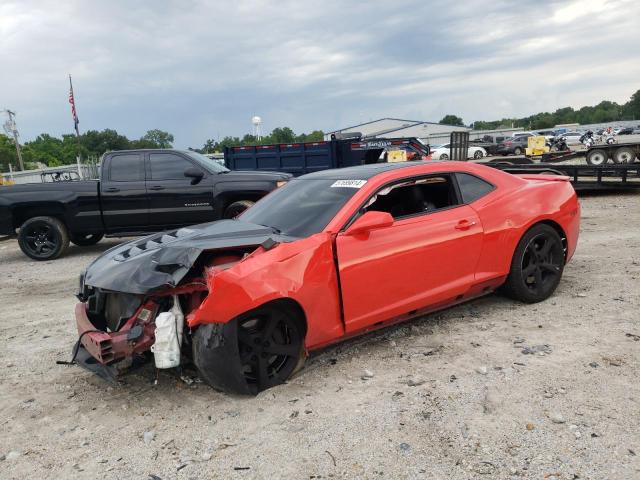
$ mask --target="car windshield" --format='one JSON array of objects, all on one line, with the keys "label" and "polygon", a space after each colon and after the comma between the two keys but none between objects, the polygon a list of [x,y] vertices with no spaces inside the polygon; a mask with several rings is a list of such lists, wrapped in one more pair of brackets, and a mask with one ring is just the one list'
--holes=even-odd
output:
[{"label": "car windshield", "polygon": [[227,168],[216,161],[205,156],[197,152],[191,151],[184,151],[184,153],[197,162],[201,166],[206,169],[210,173],[225,173],[230,171]]},{"label": "car windshield", "polygon": [[286,185],[276,190],[247,210],[240,216],[239,220],[253,223],[273,228],[283,234],[302,238],[321,232],[335,215],[358,190],[362,185],[363,180],[307,179],[296,179],[291,181]]}]

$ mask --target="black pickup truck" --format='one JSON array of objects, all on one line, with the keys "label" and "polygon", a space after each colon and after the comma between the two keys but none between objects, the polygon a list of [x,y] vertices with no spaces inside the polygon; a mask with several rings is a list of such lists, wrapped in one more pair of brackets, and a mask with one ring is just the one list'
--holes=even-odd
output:
[{"label": "black pickup truck", "polygon": [[105,236],[130,236],[207,222],[223,218],[233,218],[260,198],[289,180],[291,174],[275,172],[255,172],[231,171],[197,152],[164,149],[160,150],[133,150],[109,152],[102,157],[101,180],[42,183],[0,187],[0,235],[13,235],[19,228],[18,239],[20,247],[27,256],[37,260],[50,260],[58,257],[66,250],[70,241],[79,246],[93,245]]}]

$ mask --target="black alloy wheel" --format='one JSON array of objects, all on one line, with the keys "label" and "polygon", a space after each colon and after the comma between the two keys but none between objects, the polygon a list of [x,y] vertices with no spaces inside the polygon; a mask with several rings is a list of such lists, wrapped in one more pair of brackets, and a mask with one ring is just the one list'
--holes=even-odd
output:
[{"label": "black alloy wheel", "polygon": [[247,200],[242,200],[231,203],[226,209],[223,214],[223,219],[232,219],[237,217],[247,209],[254,205],[255,202]]},{"label": "black alloy wheel", "polygon": [[505,292],[513,298],[528,303],[535,303],[546,299],[554,292],[560,281],[564,269],[565,254],[562,240],[556,231],[551,226],[544,224],[538,224],[531,228],[520,241],[513,257],[510,273],[504,286]]},{"label": "black alloy wheel", "polygon": [[102,234],[76,234],[71,236],[71,242],[78,246],[91,246],[96,244],[105,236]]},{"label": "black alloy wheel", "polygon": [[19,245],[22,251],[31,258],[37,260],[49,260],[54,259],[61,255],[68,246],[69,240],[65,226],[57,219],[50,217],[35,217],[26,221],[20,228],[18,239]]},{"label": "black alloy wheel", "polygon": [[288,311],[276,308],[260,308],[248,317],[238,323],[237,337],[242,371],[250,390],[255,393],[285,382],[295,370],[301,360],[303,353],[303,333],[297,318]]}]

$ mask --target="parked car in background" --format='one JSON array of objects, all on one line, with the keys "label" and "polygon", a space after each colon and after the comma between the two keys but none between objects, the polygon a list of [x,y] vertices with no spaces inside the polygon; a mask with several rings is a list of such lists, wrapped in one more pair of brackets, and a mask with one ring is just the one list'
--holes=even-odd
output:
[{"label": "parked car in background", "polygon": [[517,137],[522,136],[529,137],[533,136],[537,136],[538,134],[537,132],[529,131],[524,131],[520,132],[516,132],[512,133],[512,137]]},{"label": "parked car in background", "polygon": [[106,377],[117,362],[149,351],[152,345],[157,368],[179,367],[182,352],[191,357],[203,380],[217,389],[236,394],[254,394],[284,382],[302,366],[308,352],[501,289],[512,298],[528,304],[549,299],[560,282],[564,267],[574,254],[579,234],[580,206],[569,178],[555,175],[513,175],[486,166],[464,162],[405,162],[376,164],[317,172],[299,177],[258,202],[235,220],[222,220],[143,238],[115,247],[96,259],[81,276],[75,315],[78,332],[75,361]]},{"label": "parked car in background", "polygon": [[632,127],[623,127],[625,128],[621,128],[617,133],[617,135],[629,135],[633,134],[634,128]]},{"label": "parked car in background", "polygon": [[567,145],[576,145],[581,144],[580,138],[584,135],[584,132],[581,132],[574,131],[570,132],[566,132],[560,135],[565,138]]},{"label": "parked car in background", "polygon": [[522,155],[524,154],[528,145],[528,140],[529,136],[522,135],[507,139],[506,139],[498,145],[496,150],[497,154],[502,155],[510,155],[508,154]]},{"label": "parked car in background", "polygon": [[[448,160],[451,158],[450,145],[449,143],[441,145],[436,145],[432,146],[432,158],[435,160]],[[467,158],[479,159],[487,156],[487,152],[484,148],[474,145],[470,142],[469,144]]]},{"label": "parked car in background", "polygon": [[292,175],[276,172],[233,172],[197,152],[165,149],[111,151],[103,156],[100,180],[54,182],[0,187],[0,235],[12,235],[19,228],[18,241],[22,252],[34,260],[53,260],[65,252],[70,241],[79,246],[89,246],[98,242],[105,236],[130,236],[148,232],[154,232],[226,218],[234,218],[260,198],[288,181]]},{"label": "parked car in background", "polygon": [[[486,151],[486,155],[489,156],[495,155],[497,150],[498,144],[493,138],[494,137],[486,136],[482,139],[478,139],[470,140],[469,143],[470,146],[481,147]],[[502,138],[499,140],[501,141],[504,139]]]}]

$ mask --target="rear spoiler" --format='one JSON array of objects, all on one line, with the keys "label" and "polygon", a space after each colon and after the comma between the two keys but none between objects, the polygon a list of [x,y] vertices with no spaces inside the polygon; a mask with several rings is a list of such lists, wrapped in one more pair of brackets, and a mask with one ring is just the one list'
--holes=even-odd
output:
[{"label": "rear spoiler", "polygon": [[551,174],[516,174],[516,176],[525,180],[540,181],[547,181],[566,182],[570,182],[570,177],[565,175]]}]

